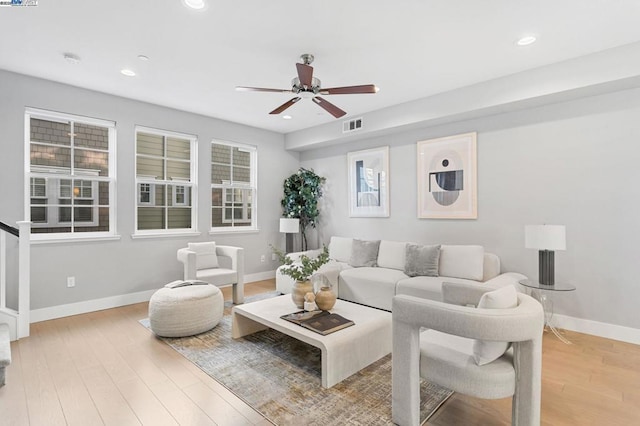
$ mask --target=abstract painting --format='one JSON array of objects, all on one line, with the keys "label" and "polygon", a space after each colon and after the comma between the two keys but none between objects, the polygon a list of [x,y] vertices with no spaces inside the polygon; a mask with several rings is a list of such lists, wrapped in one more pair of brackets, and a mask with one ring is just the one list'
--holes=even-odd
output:
[{"label": "abstract painting", "polygon": [[455,219],[477,219],[477,175],[476,132],[417,142],[418,204],[418,218]]},{"label": "abstract painting", "polygon": [[389,197],[388,193],[389,183],[389,146],[347,153],[348,166],[349,202],[349,217],[389,217]]}]

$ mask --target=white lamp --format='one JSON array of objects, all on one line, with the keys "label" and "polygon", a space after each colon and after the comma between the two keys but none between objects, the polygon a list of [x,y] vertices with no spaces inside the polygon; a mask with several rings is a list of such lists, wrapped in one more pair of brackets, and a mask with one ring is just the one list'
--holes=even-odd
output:
[{"label": "white lamp", "polygon": [[566,250],[566,237],[565,226],[561,225],[525,225],[525,248],[539,249],[539,284],[554,286],[554,250]]},{"label": "white lamp", "polygon": [[299,232],[299,218],[280,218],[280,222],[279,229],[281,233],[286,233],[286,252],[289,253],[293,252],[293,235]]}]

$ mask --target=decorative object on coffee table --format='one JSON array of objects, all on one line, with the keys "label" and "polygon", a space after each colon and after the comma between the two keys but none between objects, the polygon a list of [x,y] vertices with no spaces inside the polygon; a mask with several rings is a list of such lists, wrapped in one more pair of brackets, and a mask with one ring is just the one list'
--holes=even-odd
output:
[{"label": "decorative object on coffee table", "polygon": [[297,263],[290,257],[274,247],[271,248],[279,259],[286,267],[281,268],[281,273],[288,276],[296,280],[292,290],[291,297],[297,307],[303,310],[305,301],[304,297],[306,293],[314,291],[310,278],[320,267],[329,261],[329,254],[328,249],[325,245],[321,254],[317,257],[313,259],[305,255],[301,255]]},{"label": "decorative object on coffee table", "polygon": [[304,308],[305,299],[305,295],[308,293],[313,292],[313,284],[308,279],[304,281],[296,281],[293,287],[291,295],[292,295],[292,299],[297,308]]},{"label": "decorative object on coffee table", "polygon": [[330,287],[327,286],[319,288],[321,289],[316,293],[316,297],[315,301],[318,308],[324,311],[327,311],[333,308],[336,302],[337,296]]},{"label": "decorative object on coffee table", "polygon": [[307,311],[316,311],[318,310],[318,306],[315,302],[315,295],[313,292],[309,292],[305,294],[304,301],[304,310]]}]

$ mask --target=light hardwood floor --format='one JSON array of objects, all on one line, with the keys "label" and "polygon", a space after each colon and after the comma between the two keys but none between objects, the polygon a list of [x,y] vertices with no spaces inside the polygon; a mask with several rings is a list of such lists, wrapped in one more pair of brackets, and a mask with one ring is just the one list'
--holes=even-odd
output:
[{"label": "light hardwood floor", "polygon": [[[0,425],[118,425],[270,425],[259,414],[138,324],[138,320],[147,317],[147,303],[143,303],[33,324],[31,337],[12,343],[12,362],[7,371],[7,385],[0,389]],[[567,331],[567,337],[575,343],[567,346],[550,334],[545,334],[543,349],[542,425],[640,425],[640,346]],[[487,401],[454,394],[429,421],[428,425],[504,425],[510,423],[511,399]],[[275,286],[273,279],[245,285],[247,295],[273,290]],[[224,289],[225,300],[231,300],[230,290]]]}]

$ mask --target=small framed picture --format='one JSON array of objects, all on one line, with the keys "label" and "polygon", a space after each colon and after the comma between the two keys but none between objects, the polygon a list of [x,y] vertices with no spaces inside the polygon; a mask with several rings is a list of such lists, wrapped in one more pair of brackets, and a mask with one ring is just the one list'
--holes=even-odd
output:
[{"label": "small framed picture", "polygon": [[417,166],[418,218],[445,219],[477,219],[477,171],[476,132],[417,142]]},{"label": "small framed picture", "polygon": [[348,169],[349,201],[349,217],[389,217],[389,146],[347,153]]}]

